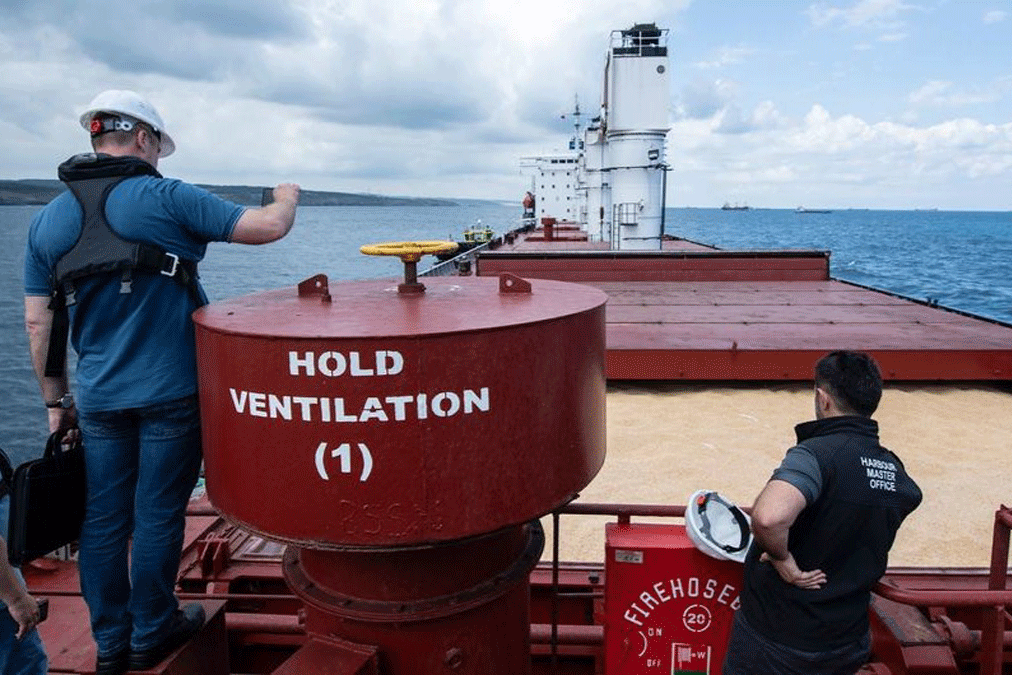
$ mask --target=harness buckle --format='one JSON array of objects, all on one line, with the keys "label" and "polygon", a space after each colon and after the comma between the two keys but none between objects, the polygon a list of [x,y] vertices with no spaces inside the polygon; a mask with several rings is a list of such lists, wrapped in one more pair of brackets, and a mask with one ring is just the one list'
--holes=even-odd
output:
[{"label": "harness buckle", "polygon": [[172,259],[171,269],[167,270],[163,268],[160,271],[161,274],[170,277],[176,276],[177,271],[179,267],[179,263],[180,259],[178,255],[169,252],[165,252],[165,256]]}]

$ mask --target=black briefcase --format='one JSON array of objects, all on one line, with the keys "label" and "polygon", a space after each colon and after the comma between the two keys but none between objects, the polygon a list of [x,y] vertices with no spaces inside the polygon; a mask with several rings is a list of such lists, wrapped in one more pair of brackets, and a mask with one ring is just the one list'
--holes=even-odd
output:
[{"label": "black briefcase", "polygon": [[49,553],[78,539],[84,516],[86,493],[84,451],[79,438],[68,446],[63,445],[64,430],[50,434],[43,457],[23,463],[13,473],[10,489],[11,497],[8,536],[8,557],[11,564],[17,566]]}]

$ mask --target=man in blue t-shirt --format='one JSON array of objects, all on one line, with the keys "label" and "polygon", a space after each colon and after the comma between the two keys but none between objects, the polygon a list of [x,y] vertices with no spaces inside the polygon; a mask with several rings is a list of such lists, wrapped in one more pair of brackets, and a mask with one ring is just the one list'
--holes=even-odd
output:
[{"label": "man in blue t-shirt", "polygon": [[836,351],[824,356],[815,366],[815,420],[796,425],[797,445],[791,448],[755,501],[751,520],[754,539],[745,561],[741,608],[736,613],[722,675],[831,675],[855,673],[870,657],[869,610],[871,590],[887,568],[888,554],[902,521],[920,504],[922,493],[897,456],[879,444],[877,423],[871,419],[883,392],[879,368],[871,357],[860,352]]},{"label": "man in blue t-shirt", "polygon": [[[294,223],[300,187],[284,183],[273,189],[273,203],[258,209],[238,206],[195,186],[159,175],[158,161],[176,148],[154,106],[132,91],[112,90],[99,94],[79,120],[90,133],[94,154],[75,156],[60,166],[61,179],[71,187],[40,211],[30,226],[25,259],[25,315],[33,364],[49,416],[50,431],[80,427],[86,453],[87,503],[79,554],[82,593],[89,608],[98,657],[96,668],[99,675],[151,668],[199,629],[204,621],[201,605],[179,606],[174,589],[184,531],[185,510],[199,470],[201,455],[193,313],[206,299],[196,277],[196,263],[203,258],[208,241],[261,244],[284,238]],[[59,339],[50,341],[50,332],[59,335],[65,322],[77,356],[76,399],[71,397]]]}]

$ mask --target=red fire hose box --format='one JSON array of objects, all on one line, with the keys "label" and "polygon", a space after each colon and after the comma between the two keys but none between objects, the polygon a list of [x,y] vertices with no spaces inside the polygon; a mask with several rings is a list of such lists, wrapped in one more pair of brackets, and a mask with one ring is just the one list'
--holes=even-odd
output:
[{"label": "red fire hose box", "polygon": [[681,525],[637,523],[626,524],[610,523],[606,525],[605,600],[605,672],[609,675],[720,675],[735,610],[739,607],[742,581],[741,563],[714,559],[696,549]]}]

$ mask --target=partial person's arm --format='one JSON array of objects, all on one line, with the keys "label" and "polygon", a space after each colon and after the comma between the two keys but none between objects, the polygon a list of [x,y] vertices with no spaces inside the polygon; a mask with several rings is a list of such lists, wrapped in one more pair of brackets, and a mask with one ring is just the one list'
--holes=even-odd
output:
[{"label": "partial person's arm", "polygon": [[[49,309],[49,298],[45,296],[35,296],[27,295],[25,299],[25,325],[28,336],[31,359],[44,401],[55,401],[69,391],[68,379],[65,371],[60,377],[46,377],[45,372],[50,332],[53,321],[53,311]],[[68,409],[59,408],[48,408],[49,429],[51,433],[61,429],[69,429],[77,426],[76,410],[72,407]]]},{"label": "partial person's arm", "polygon": [[237,221],[232,233],[230,241],[234,243],[251,244],[264,244],[278,240],[286,236],[293,226],[300,192],[299,186],[295,184],[281,184],[273,189],[274,202],[263,207],[246,209]]},{"label": "partial person's arm", "polygon": [[24,585],[16,575],[8,560],[8,553],[5,540],[0,536],[0,599],[6,604],[11,616],[18,625],[17,639],[21,639],[25,634],[39,623],[40,613],[38,604],[29,594]]},{"label": "partial person's arm", "polygon": [[819,588],[827,579],[821,570],[801,571],[788,548],[789,530],[806,505],[805,496],[799,489],[785,481],[772,479],[766,485],[754,503],[751,515],[752,531],[756,542],[764,552],[763,558],[771,563],[784,581],[802,588]]}]

